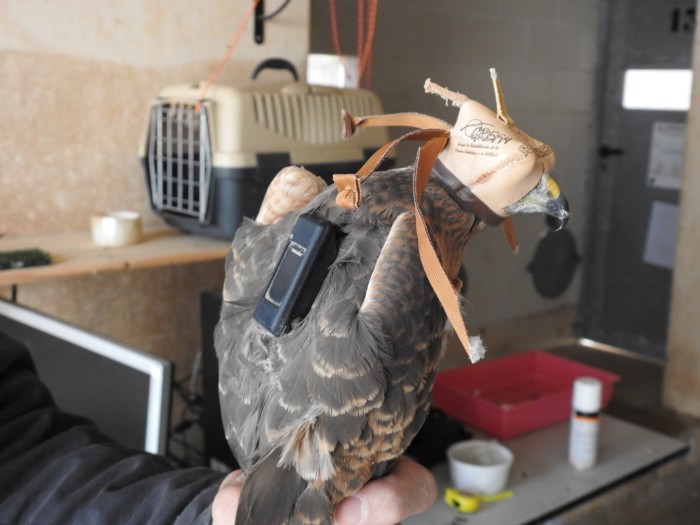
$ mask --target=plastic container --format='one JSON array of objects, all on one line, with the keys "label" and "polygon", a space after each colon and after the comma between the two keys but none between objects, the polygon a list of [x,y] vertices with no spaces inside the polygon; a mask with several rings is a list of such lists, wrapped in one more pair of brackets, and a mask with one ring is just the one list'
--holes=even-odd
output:
[{"label": "plastic container", "polygon": [[581,377],[574,382],[569,444],[569,462],[578,469],[590,469],[596,464],[598,451],[598,438],[600,423],[600,416],[602,385],[599,379],[589,377]]},{"label": "plastic container", "polygon": [[480,429],[500,439],[506,439],[570,419],[571,413],[573,384],[576,378],[584,376],[600,379],[602,386],[601,408],[605,407],[612,396],[614,383],[620,379],[617,375],[539,350],[535,350],[508,357],[488,360],[472,365],[445,371],[438,374],[433,392],[433,403],[435,407],[470,426]]},{"label": "plastic container", "polygon": [[513,462],[513,455],[510,450],[496,442],[477,440],[459,442],[449,447],[447,451],[451,481],[455,489],[479,495],[488,495],[498,493],[504,490],[507,484],[511,466]]},{"label": "plastic container", "polygon": [[[331,183],[335,173],[355,173],[374,152],[391,138],[385,127],[368,128],[347,139],[342,138],[342,108],[354,115],[383,113],[381,102],[375,93],[359,89],[324,88],[297,82],[274,83],[250,82],[235,87],[213,84],[202,101],[202,84],[173,85],[165,88],[149,105],[142,134],[139,153],[151,208],[169,224],[185,232],[231,240],[243,217],[255,218],[268,185],[280,169],[292,165],[300,165]],[[394,158],[393,152],[385,167],[390,166]]]}]

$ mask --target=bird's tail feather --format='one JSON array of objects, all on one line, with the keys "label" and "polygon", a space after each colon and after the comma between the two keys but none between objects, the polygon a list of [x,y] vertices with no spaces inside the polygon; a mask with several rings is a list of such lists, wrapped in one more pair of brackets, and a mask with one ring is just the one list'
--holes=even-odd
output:
[{"label": "bird's tail feather", "polygon": [[274,450],[263,459],[247,474],[245,484],[239,502],[235,525],[282,525],[287,523],[293,513],[297,500],[304,490],[306,483],[293,469],[279,468],[278,463],[280,456],[280,450]]},{"label": "bird's tail feather", "polygon": [[310,483],[300,497],[297,503],[297,515],[301,523],[312,525],[324,525],[329,523],[329,517],[332,506],[331,502],[322,485],[313,487]]}]

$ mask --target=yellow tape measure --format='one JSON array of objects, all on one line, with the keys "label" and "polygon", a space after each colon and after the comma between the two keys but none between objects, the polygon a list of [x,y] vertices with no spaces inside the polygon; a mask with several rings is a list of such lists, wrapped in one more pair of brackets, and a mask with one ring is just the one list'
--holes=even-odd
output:
[{"label": "yellow tape measure", "polygon": [[507,490],[491,495],[476,495],[471,493],[460,491],[454,488],[449,487],[445,489],[444,502],[449,506],[455,509],[459,512],[466,513],[472,513],[479,509],[481,502],[491,502],[509,498],[514,495],[513,490]]}]

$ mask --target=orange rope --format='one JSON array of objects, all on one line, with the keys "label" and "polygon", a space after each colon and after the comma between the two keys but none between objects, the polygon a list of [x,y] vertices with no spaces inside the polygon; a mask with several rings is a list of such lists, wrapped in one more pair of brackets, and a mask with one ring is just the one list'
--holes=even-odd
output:
[{"label": "orange rope", "polygon": [[[357,47],[358,68],[357,75],[358,87],[361,83],[364,76],[365,80],[364,86],[370,88],[373,41],[375,33],[378,0],[370,0],[369,6],[369,13],[367,17],[367,29],[365,37],[365,15],[364,0],[357,0],[357,6],[358,16]],[[334,51],[349,74],[343,58],[340,44],[338,28],[336,4],[335,0],[329,0],[329,14],[331,26],[331,35]]]},{"label": "orange rope", "polygon": [[362,49],[362,55],[358,56],[359,62],[358,82],[361,80],[371,62],[371,58],[373,46],[373,42],[375,34],[378,0],[370,0],[369,13],[367,23],[368,27],[365,42]]},{"label": "orange rope", "polygon": [[331,24],[331,34],[334,50],[337,56],[340,60],[345,72],[346,79],[352,77],[343,57],[340,45],[338,32],[336,6],[335,0],[330,0],[329,8],[329,13]]},{"label": "orange rope", "polygon": [[364,87],[368,89],[372,88],[371,87],[372,75],[372,63],[373,53],[371,48],[367,60],[365,75],[363,78],[364,82]]},{"label": "orange rope", "polygon": [[358,82],[361,75],[361,72],[359,68],[359,58],[363,55],[364,37],[364,0],[357,0],[357,46],[358,68]]},{"label": "orange rope", "polygon": [[331,33],[334,50],[336,54],[340,57],[342,56],[339,40],[337,21],[336,4],[335,0],[330,0],[329,5],[329,11],[331,22]]},{"label": "orange rope", "polygon": [[237,46],[242,36],[245,27],[253,16],[256,8],[260,0],[253,0],[241,23],[229,43],[225,53],[214,68],[208,78],[201,90],[199,98],[199,102],[196,107],[197,112],[201,109],[201,101],[204,100],[209,89],[219,75],[234,50]]}]

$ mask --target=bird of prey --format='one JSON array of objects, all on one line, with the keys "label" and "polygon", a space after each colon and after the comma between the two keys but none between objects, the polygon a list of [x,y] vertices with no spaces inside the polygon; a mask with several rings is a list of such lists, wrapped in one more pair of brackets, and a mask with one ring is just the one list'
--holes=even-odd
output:
[{"label": "bird of prey", "polygon": [[[446,326],[446,314],[436,281],[449,284],[449,292],[456,296],[460,283],[457,276],[468,241],[487,225],[498,225],[513,213],[538,212],[553,215],[565,223],[569,209],[550,173],[555,160],[551,148],[515,127],[506,110],[497,78],[492,70],[498,108],[496,112],[467,97],[428,82],[425,89],[449,99],[461,109],[454,127],[426,115],[404,114],[345,119],[350,128],[374,125],[410,124],[419,129],[404,137],[427,141],[414,166],[386,171],[373,170],[392,144],[379,151],[356,176],[336,177],[336,184],[321,190],[316,177],[298,167],[279,175],[307,188],[291,193],[281,181],[274,182],[263,203],[258,221],[247,220],[238,228],[227,259],[221,316],[214,335],[219,364],[222,416],[229,443],[246,476],[235,525],[328,525],[335,505],[390,469],[425,422]],[[338,249],[307,313],[289,323],[278,337],[257,321],[254,312],[265,294],[301,215],[336,226],[338,233]],[[436,256],[437,270],[423,252],[427,249]],[[472,344],[473,360],[481,356],[476,344]],[[429,239],[427,248],[419,246],[424,235]]]}]

